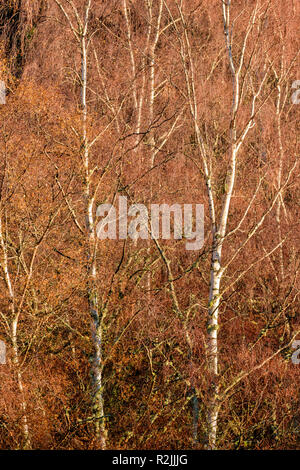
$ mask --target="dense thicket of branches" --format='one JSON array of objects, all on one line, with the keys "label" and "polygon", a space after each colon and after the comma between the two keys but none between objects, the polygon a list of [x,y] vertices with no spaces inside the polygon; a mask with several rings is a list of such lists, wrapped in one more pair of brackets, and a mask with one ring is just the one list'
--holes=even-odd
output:
[{"label": "dense thicket of branches", "polygon": [[[0,337],[7,345],[7,363],[0,366],[0,448],[89,449],[97,448],[148,449],[218,448],[223,449],[299,449],[299,365],[291,363],[292,342],[299,337],[299,228],[299,131],[299,105],[292,104],[293,82],[299,78],[299,1],[265,0],[238,1],[204,0],[73,0],[0,0],[0,77],[7,85],[7,103],[0,106]],[[205,204],[205,242],[200,251],[186,251],[185,240],[98,240],[95,235],[97,206],[103,202],[116,203],[122,194],[131,203]]]}]

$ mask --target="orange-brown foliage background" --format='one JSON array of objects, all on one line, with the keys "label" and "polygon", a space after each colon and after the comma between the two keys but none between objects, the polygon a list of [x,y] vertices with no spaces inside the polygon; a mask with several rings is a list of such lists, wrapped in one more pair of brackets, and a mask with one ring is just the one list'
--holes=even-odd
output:
[{"label": "orange-brown foliage background", "polygon": [[[146,79],[140,136],[135,135],[137,117],[132,94],[132,73],[122,1],[93,1],[90,23],[94,43],[89,55],[88,130],[90,139],[104,131],[91,153],[91,167],[96,167],[95,184],[102,178],[96,203],[111,202],[115,194],[127,196],[134,203],[203,203],[205,207],[205,242],[201,252],[185,251],[184,241],[161,240],[170,262],[182,311],[186,316],[193,349],[191,353],[173,304],[165,265],[155,246],[144,241],[99,241],[97,260],[99,269],[97,287],[101,301],[108,310],[104,344],[104,397],[110,449],[163,449],[203,448],[208,385],[205,355],[205,337],[211,246],[207,195],[189,110],[178,35],[183,35],[182,25],[168,27],[158,41],[156,52],[156,85],[161,84],[154,105],[154,123],[149,122],[149,64],[144,56],[148,20],[144,1],[128,1],[136,65],[135,84],[141,90],[144,66]],[[80,129],[80,87],[75,72],[80,73],[80,55],[75,41],[54,1],[22,1],[0,1],[0,78],[7,83],[7,104],[0,107],[1,207],[9,243],[9,264],[14,280],[15,294],[21,298],[26,278],[24,264],[28,263],[37,239],[55,212],[56,217],[39,248],[20,317],[18,339],[33,448],[54,449],[90,449],[96,446],[90,421],[89,357],[91,353],[90,328],[85,289],[84,237],[75,224],[62,193],[63,187],[83,226],[82,171],[79,155],[80,141],[71,129]],[[286,215],[282,213],[282,233],[288,237],[283,246],[284,278],[279,275],[280,252],[276,250],[269,257],[259,260],[278,243],[275,209],[270,212],[261,228],[226,272],[226,287],[221,304],[220,349],[221,379],[226,386],[242,370],[250,370],[286,343],[299,326],[299,165],[283,194]],[[280,148],[276,120],[276,73],[284,69],[283,85],[287,98],[282,111],[283,175],[287,173],[299,154],[299,106],[291,104],[292,84],[299,76],[298,40],[299,2],[274,0],[271,4],[261,36],[252,35],[246,57],[254,53],[250,74],[257,82],[266,53],[271,64],[255,127],[248,136],[239,156],[235,189],[230,211],[229,231],[235,228],[248,205],[260,177],[264,177],[256,200],[242,229],[228,239],[224,253],[225,263],[231,259],[247,233],[267,208],[275,193]],[[299,449],[299,366],[291,363],[291,350],[286,350],[239,383],[226,398],[221,409],[218,435],[219,449]],[[221,204],[227,163],[229,118],[232,94],[232,86],[225,48],[220,1],[189,1],[183,3],[196,73],[196,95],[200,108],[199,123],[212,164],[217,202]],[[9,302],[4,280],[0,277],[0,336],[7,344],[7,364],[0,366],[0,447],[6,449],[23,447],[20,426],[22,414],[5,320],[9,315]],[[238,54],[251,9],[256,2],[232,1],[232,17],[237,17],[234,34],[234,53]],[[179,115],[178,125],[156,157],[155,168],[149,171],[151,152],[148,133],[158,142],[161,136],[170,130]],[[197,444],[192,439],[192,386],[197,390],[199,411]],[[176,1],[168,0],[163,10],[162,28],[177,14]],[[247,99],[250,88],[245,93],[239,117],[241,127],[249,117]],[[253,264],[252,268],[238,281],[239,273]],[[153,1],[153,13],[156,18],[159,2]],[[101,172],[110,159],[110,167],[103,177]],[[78,0],[76,4],[82,12],[85,2]]]}]

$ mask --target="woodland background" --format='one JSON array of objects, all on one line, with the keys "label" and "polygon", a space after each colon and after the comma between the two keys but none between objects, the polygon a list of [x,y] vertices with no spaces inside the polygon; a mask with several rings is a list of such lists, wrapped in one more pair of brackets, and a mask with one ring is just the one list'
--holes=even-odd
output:
[{"label": "woodland background", "polygon": [[[292,103],[293,82],[299,78],[299,1],[234,0],[222,10],[222,0],[93,0],[0,0],[0,77],[7,85],[6,105],[0,105],[0,338],[7,344],[7,363],[0,366],[0,449],[206,449],[299,449],[300,424],[299,367],[291,362],[292,342],[299,337],[299,206],[299,105]],[[131,203],[203,203],[205,207],[205,243],[200,251],[185,251],[185,240],[97,240],[95,233],[97,205],[117,201],[118,195],[126,195]],[[220,235],[218,222],[225,200],[229,202],[225,233]],[[220,289],[212,285],[219,272],[219,242],[222,246]]]}]

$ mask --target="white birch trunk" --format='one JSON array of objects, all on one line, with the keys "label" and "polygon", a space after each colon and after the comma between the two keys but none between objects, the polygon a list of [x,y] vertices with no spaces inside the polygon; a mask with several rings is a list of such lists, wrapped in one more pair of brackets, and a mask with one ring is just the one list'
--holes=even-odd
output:
[{"label": "white birch trunk", "polygon": [[93,171],[90,168],[90,150],[91,144],[88,139],[87,130],[88,104],[87,106],[87,87],[88,81],[87,77],[88,67],[88,45],[89,47],[88,35],[89,15],[92,4],[92,0],[87,0],[85,7],[85,15],[83,21],[81,20],[77,9],[72,4],[77,24],[77,29],[73,26],[73,22],[64,7],[61,1],[55,0],[57,4],[65,16],[79,46],[81,55],[81,101],[82,115],[81,119],[82,123],[80,157],[83,164],[84,178],[84,186],[83,195],[85,216],[86,258],[87,279],[86,284],[89,312],[91,324],[91,329],[93,352],[91,368],[92,410],[92,419],[95,423],[96,438],[99,446],[103,451],[107,445],[107,431],[104,416],[103,381],[102,317],[99,306],[97,295],[97,275],[96,252],[97,247],[96,230],[94,215],[94,195],[92,189],[92,175]]},{"label": "white birch trunk", "polygon": [[10,308],[12,316],[12,320],[10,330],[11,339],[12,343],[13,355],[12,361],[14,366],[14,370],[17,382],[18,389],[20,394],[22,415],[21,426],[23,438],[23,442],[22,449],[31,449],[31,440],[29,430],[27,411],[27,404],[24,393],[24,389],[20,364],[18,348],[18,341],[17,334],[19,314],[16,308],[16,304],[15,297],[8,265],[7,248],[3,235],[2,222],[2,218],[0,215],[0,241],[2,249],[3,258],[1,263],[10,302]]},{"label": "white birch trunk", "polygon": [[240,76],[244,60],[244,56],[248,38],[256,17],[257,5],[255,7],[246,31],[237,68],[233,61],[230,31],[230,0],[222,2],[225,41],[228,54],[228,58],[233,80],[233,92],[231,116],[230,129],[230,159],[226,177],[224,201],[222,205],[220,219],[217,229],[214,223],[212,233],[213,237],[212,252],[210,286],[208,311],[207,334],[208,358],[208,366],[210,378],[210,394],[207,412],[207,422],[208,426],[207,445],[209,449],[215,449],[217,445],[218,416],[220,405],[219,391],[218,344],[219,315],[220,295],[220,287],[224,271],[221,259],[223,244],[226,233],[231,200],[235,183],[236,169],[236,161],[238,152],[249,131],[254,126],[253,119],[255,108],[255,102],[260,91],[262,83],[258,91],[253,97],[251,113],[251,117],[241,137],[237,140],[236,117],[239,109],[240,91]]},{"label": "white birch trunk", "polygon": [[102,356],[102,328],[101,315],[98,302],[96,282],[97,280],[97,267],[95,255],[96,249],[95,222],[93,212],[94,204],[94,200],[91,189],[91,172],[89,162],[89,144],[87,134],[87,103],[86,99],[87,93],[87,34],[89,10],[91,5],[91,1],[89,1],[86,7],[86,13],[84,27],[81,39],[82,69],[82,87],[81,91],[82,101],[82,148],[85,176],[85,182],[84,195],[87,243],[87,288],[93,347],[94,348],[91,374],[92,382],[93,406],[93,418],[95,422],[96,437],[101,449],[104,450],[107,444],[107,433],[104,416],[103,384],[102,375],[103,371]]}]

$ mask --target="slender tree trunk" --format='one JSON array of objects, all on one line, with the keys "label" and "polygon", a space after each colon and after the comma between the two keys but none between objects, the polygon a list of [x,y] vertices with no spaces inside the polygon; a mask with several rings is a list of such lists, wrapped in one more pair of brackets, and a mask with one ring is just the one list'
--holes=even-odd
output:
[{"label": "slender tree trunk", "polygon": [[215,237],[213,244],[213,249],[211,265],[211,273],[208,314],[207,331],[208,361],[208,366],[210,377],[210,387],[209,391],[210,397],[207,412],[208,434],[208,447],[211,449],[215,448],[217,432],[217,424],[219,408],[218,392],[219,388],[218,383],[218,329],[219,325],[218,320],[219,313],[220,293],[221,272],[220,269],[220,248],[217,243],[217,239]]},{"label": "slender tree trunk", "polygon": [[24,389],[21,371],[20,368],[17,333],[19,315],[16,309],[15,297],[8,265],[7,250],[7,246],[3,237],[2,220],[0,215],[0,241],[3,255],[2,268],[10,302],[10,307],[12,318],[10,330],[13,352],[13,357],[12,361],[14,366],[14,370],[17,382],[18,389],[20,394],[22,415],[22,428],[23,442],[22,449],[31,449],[31,442],[28,423],[27,408],[27,404],[24,393]]},{"label": "slender tree trunk", "polygon": [[91,376],[92,383],[93,409],[92,415],[95,422],[96,437],[102,450],[106,448],[107,442],[107,433],[104,415],[103,384],[102,338],[102,318],[99,306],[97,292],[97,278],[96,247],[97,241],[95,235],[96,230],[93,211],[94,207],[94,199],[91,187],[91,174],[90,165],[89,144],[87,134],[87,115],[88,111],[86,98],[87,92],[87,35],[89,11],[92,1],[88,1],[86,9],[85,21],[81,41],[82,69],[81,106],[82,104],[82,155],[85,175],[84,194],[86,230],[87,284],[87,291],[89,310],[91,321],[91,330],[93,346],[93,354]]},{"label": "slender tree trunk", "polygon": [[71,4],[75,17],[77,28],[73,25],[73,22],[63,4],[60,0],[54,0],[66,18],[70,28],[74,35],[80,49],[81,57],[81,140],[80,157],[83,167],[83,176],[84,184],[83,195],[85,222],[86,268],[86,288],[91,326],[93,353],[91,369],[92,411],[92,419],[95,424],[95,431],[98,444],[101,449],[105,449],[107,445],[107,432],[104,415],[103,382],[103,347],[102,343],[103,329],[103,320],[98,301],[97,290],[97,272],[96,253],[97,249],[96,228],[94,213],[94,208],[95,198],[92,186],[92,177],[93,171],[90,167],[90,150],[91,144],[88,139],[87,130],[88,104],[87,106],[88,64],[88,49],[90,42],[88,36],[89,16],[92,4],[92,0],[87,0],[85,4],[85,9],[84,18],[81,19],[78,11],[71,1],[66,3]]},{"label": "slender tree trunk", "polygon": [[219,381],[218,358],[219,354],[218,345],[219,314],[220,298],[220,287],[224,270],[221,259],[223,244],[227,229],[228,218],[233,191],[235,183],[236,171],[236,163],[239,150],[249,131],[254,125],[253,118],[255,111],[255,104],[263,83],[263,80],[258,90],[253,96],[250,119],[242,134],[238,140],[237,135],[236,120],[240,105],[240,78],[244,60],[245,52],[249,35],[254,25],[257,12],[257,3],[254,8],[245,34],[239,59],[237,65],[233,61],[230,26],[230,10],[231,0],[222,1],[224,32],[229,64],[232,76],[233,92],[230,126],[230,150],[229,165],[226,176],[225,187],[225,193],[222,205],[219,223],[217,229],[213,219],[212,228],[212,236],[213,234],[211,269],[207,330],[208,362],[208,367],[210,379],[210,394],[207,412],[208,433],[207,438],[207,444],[209,449],[215,449],[217,445],[217,435],[218,417],[220,405],[219,388]]},{"label": "slender tree trunk", "polygon": [[22,448],[25,450],[31,449],[31,441],[30,437],[28,421],[27,412],[27,403],[24,394],[24,390],[22,376],[20,368],[19,354],[18,352],[17,329],[18,320],[19,319],[15,318],[12,324],[11,332],[12,336],[13,358],[13,363],[15,371],[19,393],[21,398],[22,422],[22,426],[23,440],[24,440]]}]

